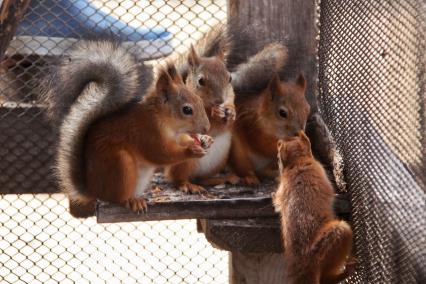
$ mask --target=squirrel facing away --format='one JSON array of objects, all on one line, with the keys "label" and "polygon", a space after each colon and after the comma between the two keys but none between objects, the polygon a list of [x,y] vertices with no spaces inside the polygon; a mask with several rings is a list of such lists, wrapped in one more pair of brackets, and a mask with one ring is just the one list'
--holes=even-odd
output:
[{"label": "squirrel facing away", "polygon": [[334,191],[322,165],[313,158],[310,141],[302,130],[295,136],[278,141],[278,162],[280,170],[280,184],[277,190],[273,195],[273,200],[276,211],[280,212],[284,245],[284,253],[287,270],[288,283],[298,284],[303,283],[337,283],[350,275],[353,271],[355,263],[347,258],[351,255],[352,241],[352,230],[346,222],[337,219],[333,211]]},{"label": "squirrel facing away", "polygon": [[204,156],[207,151],[188,136],[198,133],[205,133],[210,129],[210,125],[201,99],[185,86],[174,65],[170,64],[158,71],[158,76],[148,88],[143,89],[142,85],[144,71],[130,53],[116,43],[101,40],[80,42],[70,53],[68,58],[59,64],[50,81],[46,96],[49,103],[50,117],[59,121],[59,140],[57,160],[57,172],[61,187],[68,195],[70,202],[81,204],[93,204],[95,199],[99,199],[124,205],[135,211],[146,210],[146,203],[143,196],[157,167],[164,166]]},{"label": "squirrel facing away", "polygon": [[277,74],[274,74],[267,87],[259,93],[247,95],[239,93],[236,97],[237,118],[234,128],[230,158],[230,165],[234,172],[241,178],[241,182],[248,185],[259,184],[259,177],[272,177],[276,178],[278,175],[278,170],[276,162],[277,149],[276,147],[278,139],[288,137],[294,135],[299,131],[304,129],[310,109],[310,107],[305,97],[306,81],[301,73],[294,82],[281,82]]}]

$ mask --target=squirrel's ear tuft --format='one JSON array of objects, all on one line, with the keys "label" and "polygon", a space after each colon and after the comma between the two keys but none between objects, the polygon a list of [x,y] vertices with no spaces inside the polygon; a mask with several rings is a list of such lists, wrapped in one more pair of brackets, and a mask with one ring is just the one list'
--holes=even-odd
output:
[{"label": "squirrel's ear tuft", "polygon": [[296,80],[296,84],[302,88],[303,89],[307,88],[306,87],[306,80],[303,74],[301,73],[300,73],[297,78]]},{"label": "squirrel's ear tuft", "polygon": [[191,43],[190,50],[188,56],[188,64],[193,68],[199,66],[200,62],[200,58],[195,49],[193,45]]},{"label": "squirrel's ear tuft", "polygon": [[226,50],[225,52],[224,48],[221,48],[218,52],[216,56],[217,58],[223,62],[225,62],[226,58]]},{"label": "squirrel's ear tuft", "polygon": [[167,72],[171,78],[174,83],[179,84],[183,84],[183,82],[182,78],[179,74],[174,64],[172,63],[168,63],[167,66]]},{"label": "squirrel's ear tuft", "polygon": [[277,73],[275,73],[271,79],[268,85],[268,89],[271,95],[271,99],[272,99],[277,95],[280,93],[281,88],[280,79]]},{"label": "squirrel's ear tuft", "polygon": [[300,130],[302,131],[299,131],[298,135],[305,144],[309,146],[309,150],[311,146],[311,144],[309,138],[307,136],[304,131]]},{"label": "squirrel's ear tuft", "polygon": [[156,84],[156,90],[158,95],[164,98],[164,101],[167,101],[169,98],[170,89],[173,87],[173,82],[172,78],[169,74],[168,69],[166,69],[160,68]]}]

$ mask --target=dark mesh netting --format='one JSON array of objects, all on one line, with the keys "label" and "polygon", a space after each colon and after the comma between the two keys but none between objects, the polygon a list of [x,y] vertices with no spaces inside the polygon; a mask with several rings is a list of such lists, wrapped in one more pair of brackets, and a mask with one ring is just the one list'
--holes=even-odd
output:
[{"label": "dark mesh netting", "polygon": [[426,229],[425,182],[426,174],[425,141],[425,3],[420,1],[346,1],[321,0],[319,60],[319,97],[322,114],[335,138],[337,145],[343,156],[345,177],[351,197],[353,226],[355,237],[355,252],[359,262],[358,270],[351,282],[360,283],[425,283],[426,265]]}]

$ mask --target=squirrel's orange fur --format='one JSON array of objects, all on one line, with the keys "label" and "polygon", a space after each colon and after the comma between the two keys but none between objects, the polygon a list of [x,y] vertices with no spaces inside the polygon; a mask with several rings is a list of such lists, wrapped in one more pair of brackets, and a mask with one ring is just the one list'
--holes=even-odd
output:
[{"label": "squirrel's orange fur", "polygon": [[[210,125],[203,106],[202,100],[183,84],[180,76],[172,65],[166,70],[161,70],[157,80],[156,84],[142,100],[128,109],[111,115],[92,124],[88,132],[85,147],[86,173],[86,194],[90,197],[125,205],[135,211],[146,210],[146,203],[142,196],[146,190],[154,172],[158,166],[165,166],[177,163],[193,158],[200,158],[205,154],[205,150],[199,145],[191,144],[183,147],[179,141],[181,133],[206,133],[209,129]],[[192,114],[188,115],[182,110],[186,107],[192,109]]]},{"label": "squirrel's orange fur", "polygon": [[195,90],[195,92],[202,100],[211,125],[210,131],[207,134],[215,140],[205,156],[200,159],[193,159],[166,168],[166,175],[181,191],[192,193],[197,193],[203,191],[202,187],[193,183],[195,180],[209,182],[208,179],[222,170],[226,164],[231,143],[231,129],[235,119],[234,94],[231,83],[231,75],[227,70],[225,64],[225,51],[220,49],[216,55],[209,57],[202,57],[198,55],[195,49],[191,46],[187,61],[188,68],[186,70],[186,84]]},{"label": "squirrel's orange fur", "polygon": [[277,148],[276,147],[278,139],[294,135],[297,132],[304,129],[310,109],[308,102],[305,98],[306,82],[303,75],[299,75],[295,82],[281,82],[277,74],[270,81],[266,89],[259,94],[239,95],[236,98],[237,118],[234,126],[232,144],[230,156],[230,164],[232,168],[244,184],[255,184],[259,183],[259,177],[278,177],[276,161]]},{"label": "squirrel's orange fur", "polygon": [[352,230],[346,222],[337,219],[333,210],[334,191],[321,164],[312,157],[310,141],[301,130],[297,136],[278,141],[278,155],[280,171],[280,184],[273,198],[275,208],[281,215],[282,231],[284,243],[284,252],[287,271],[288,283],[337,283],[349,275],[354,267],[354,263],[347,263],[352,248]]}]

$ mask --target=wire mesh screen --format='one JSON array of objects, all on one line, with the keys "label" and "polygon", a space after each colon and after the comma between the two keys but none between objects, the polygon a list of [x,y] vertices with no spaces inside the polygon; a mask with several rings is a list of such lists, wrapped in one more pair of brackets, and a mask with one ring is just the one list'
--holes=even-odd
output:
[{"label": "wire mesh screen", "polygon": [[93,217],[83,221],[72,217],[67,212],[68,200],[61,194],[39,194],[37,195],[11,195],[3,196],[0,201],[0,264],[0,282],[5,283],[205,283],[227,283],[227,252],[215,250],[207,242],[202,234],[197,234],[195,220],[111,224],[103,225],[97,224]]},{"label": "wire mesh screen", "polygon": [[[51,173],[56,135],[43,117],[44,106],[40,103],[36,83],[46,70],[47,62],[63,54],[78,40],[102,35],[119,38],[128,49],[144,60],[156,59],[176,51],[182,52],[212,26],[226,20],[226,1],[172,1],[46,0],[36,1],[32,0],[17,32],[8,49],[0,70],[0,182],[0,234],[0,283],[103,283],[107,282],[122,283],[226,283],[228,278],[227,253],[211,247],[202,234],[197,234],[195,220],[98,225],[94,218],[82,220],[72,218],[68,212],[68,204],[65,196],[59,194]],[[4,193],[50,192],[52,194],[4,194]]]},{"label": "wire mesh screen", "polygon": [[322,0],[320,8],[319,83],[320,103],[323,115],[333,134],[344,159],[346,176],[351,196],[356,255],[360,263],[357,274],[352,278],[354,283],[425,283],[426,243],[425,233],[426,229],[425,180],[426,176],[425,157],[425,6],[424,1],[348,1]]}]

